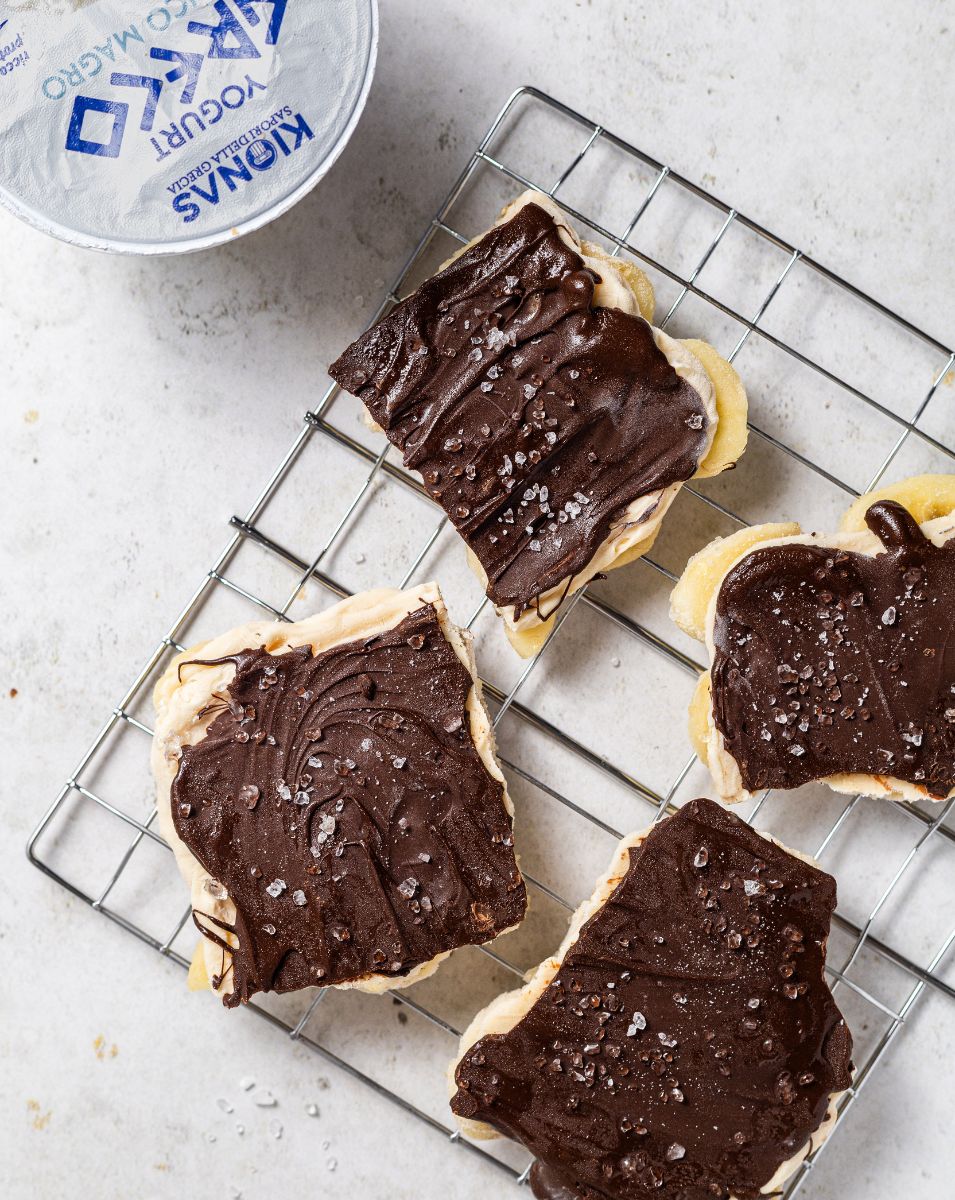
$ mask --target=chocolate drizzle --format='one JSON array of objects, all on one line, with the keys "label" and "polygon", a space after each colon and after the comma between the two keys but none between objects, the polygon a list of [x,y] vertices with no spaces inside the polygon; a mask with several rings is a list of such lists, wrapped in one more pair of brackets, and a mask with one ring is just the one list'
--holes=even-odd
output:
[{"label": "chocolate drizzle", "polygon": [[851,1038],[824,980],[825,946],[837,892],[833,878],[780,849],[711,801],[697,799],[654,828],[640,848],[631,851],[628,871],[611,896],[584,926],[551,983],[523,1019],[508,1033],[485,1036],[466,1052],[457,1068],[453,1110],[463,1117],[485,1122],[524,1143],[541,1160],[530,1180],[540,1200],[636,1200],[645,1196],[666,1200],[754,1200],[783,1163],[796,1155],[825,1118],[830,1097],[851,1081]]},{"label": "chocolate drizzle", "polygon": [[955,786],[955,540],[936,548],[901,504],[884,500],[869,507],[865,522],[886,548],[875,556],[804,544],[757,548],[729,571],[718,593],[714,631],[715,653],[711,670],[714,720],[728,753],[737,761],[745,789],[790,788],[837,773],[861,773],[896,778],[923,786],[932,796],[945,797]]},{"label": "chocolate drizzle", "polygon": [[485,569],[493,603],[521,611],[584,568],[633,501],[692,477],[708,444],[707,414],[701,397],[670,365],[645,321],[615,309],[593,307],[595,278],[562,240],[552,216],[530,203],[506,223],[490,231],[350,346],[330,369],[332,377],[361,400],[449,516]]},{"label": "chocolate drizzle", "polygon": [[[235,674],[203,739],[184,749],[170,796],[176,832],[213,879],[224,886],[237,911],[234,929],[212,922],[239,939],[231,963],[233,990],[224,1002],[232,1007],[259,991],[289,991],[312,984],[335,984],[373,974],[401,976],[445,950],[489,940],[523,918],[527,896],[516,865],[502,785],[489,775],[471,739],[466,703],[473,680],[444,637],[433,606],[425,605],[385,633],[313,655],[309,645],[273,655],[253,648],[234,655]],[[226,943],[209,928],[207,915],[199,927],[220,946]]]}]

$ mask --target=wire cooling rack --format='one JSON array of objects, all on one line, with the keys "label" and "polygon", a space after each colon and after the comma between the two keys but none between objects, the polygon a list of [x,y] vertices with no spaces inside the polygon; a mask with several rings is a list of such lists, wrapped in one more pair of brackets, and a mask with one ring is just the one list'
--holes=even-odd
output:
[{"label": "wire cooling rack", "polygon": [[[527,1156],[507,1143],[473,1146],[450,1129],[442,1076],[457,1035],[478,1008],[554,948],[573,909],[609,858],[614,838],[658,818],[708,786],[705,774],[686,749],[685,710],[699,667],[697,649],[666,620],[666,596],[688,555],[713,536],[757,520],[799,517],[807,528],[831,528],[852,497],[886,479],[951,468],[953,351],[701,188],[546,94],[524,87],[509,97],[379,309],[382,313],[491,220],[503,202],[530,185],[558,199],[585,236],[646,269],[658,292],[658,322],[676,333],[705,337],[736,363],[751,395],[751,444],[737,471],[684,488],[650,556],[575,595],[539,656],[519,664],[464,563],[458,538],[388,445],[359,422],[356,401],[330,386],[245,517],[233,517],[231,539],[101,728],[29,841],[30,860],[89,905],[179,965],[187,966],[195,940],[173,862],[156,830],[148,777],[149,691],[173,653],[199,638],[258,615],[292,620],[364,587],[439,579],[456,617],[472,628],[503,761],[517,802],[518,844],[533,903],[525,926],[490,947],[460,950],[433,980],[384,998],[328,991],[259,997],[250,1007],[286,1033],[450,1139],[493,1161],[523,1184]],[[889,804],[808,787],[788,796],[761,795],[744,816],[791,845],[815,854],[839,878],[840,900],[830,945],[829,975],[856,1039],[857,1076],[840,1103],[840,1124],[919,1002],[931,988],[955,1001],[950,950],[955,940],[953,805]],[[791,1198],[804,1183],[820,1151],[805,1161],[784,1192]],[[366,1052],[385,1036],[397,1068]]]}]

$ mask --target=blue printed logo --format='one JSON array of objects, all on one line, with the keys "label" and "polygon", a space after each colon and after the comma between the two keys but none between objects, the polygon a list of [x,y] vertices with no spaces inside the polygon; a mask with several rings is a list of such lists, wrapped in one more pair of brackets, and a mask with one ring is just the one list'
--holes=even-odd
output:
[{"label": "blue printed logo", "polygon": [[[71,117],[65,148],[81,153],[111,158],[118,157],[122,143],[128,112],[128,105],[89,97],[77,97]],[[84,120],[88,112],[96,112],[113,116],[113,125],[111,135],[108,142],[96,141],[83,136]]]},{"label": "blue printed logo", "polygon": [[[225,195],[219,181],[231,192],[236,192],[240,183],[252,185],[257,177],[271,169],[281,156],[288,158],[315,136],[302,113],[294,114],[286,105],[211,157],[216,166],[209,162],[168,189],[174,193],[171,206],[182,218],[183,223],[190,223],[198,219],[206,206],[216,206]],[[183,188],[187,181],[191,186]]]},{"label": "blue printed logo", "polygon": [[[216,0],[214,7],[218,20],[216,25],[191,20],[187,26],[187,33],[209,40],[205,53],[160,47],[150,48],[150,58],[170,65],[161,78],[115,72],[109,77],[112,88],[140,88],[144,93],[144,103],[139,125],[141,131],[148,132],[152,130],[160,96],[165,85],[184,81],[179,98],[183,105],[193,101],[205,59],[247,60],[261,58],[261,53],[245,27],[255,28],[263,21],[255,6],[272,5],[265,38],[266,45],[276,45],[281,30],[288,0],[233,0],[234,8],[225,0]],[[123,100],[108,101],[78,94],[74,99],[65,146],[68,151],[101,157],[116,158],[121,152],[130,106]],[[113,125],[108,140],[98,140],[92,136],[84,136],[84,123],[88,113],[112,115]]]}]

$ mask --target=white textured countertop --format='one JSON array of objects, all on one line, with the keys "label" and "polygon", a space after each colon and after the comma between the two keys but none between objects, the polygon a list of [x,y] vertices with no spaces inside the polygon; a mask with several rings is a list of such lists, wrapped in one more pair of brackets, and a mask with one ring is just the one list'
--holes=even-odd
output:
[{"label": "white textured countertop", "polygon": [[[227,249],[163,262],[99,257],[53,242],[0,212],[0,393],[5,517],[0,534],[0,708],[7,747],[0,812],[3,900],[0,910],[0,1190],[9,1197],[191,1197],[367,1196],[389,1200],[510,1195],[504,1178],[255,1019],[186,993],[182,972],[31,869],[22,854],[27,834],[225,540],[228,516],[246,507],[291,441],[303,413],[325,391],[325,366],[364,323],[503,99],[518,83],[537,83],[682,172],[945,340],[952,338],[955,292],[949,254],[955,177],[949,117],[955,107],[952,10],[939,3],[862,4],[544,2],[384,0],[377,81],[356,136],[329,177],[285,219]],[[812,1200],[893,1200],[906,1191],[928,1200],[952,1196],[955,1150],[950,1134],[955,1108],[955,1004],[933,993],[920,1004],[801,1193]],[[278,1105],[259,1109],[238,1086],[244,1076],[273,1091]],[[388,1045],[376,1043],[383,1067],[391,1068]]]}]

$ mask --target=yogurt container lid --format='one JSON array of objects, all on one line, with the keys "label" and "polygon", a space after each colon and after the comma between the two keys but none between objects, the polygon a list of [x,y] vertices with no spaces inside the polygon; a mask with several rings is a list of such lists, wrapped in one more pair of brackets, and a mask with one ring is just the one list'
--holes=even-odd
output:
[{"label": "yogurt container lid", "polygon": [[351,136],[366,101],[375,67],[378,32],[377,0],[0,0],[0,202],[33,226],[77,245],[138,254],[176,253],[214,246],[260,227],[294,205],[327,172]]}]

